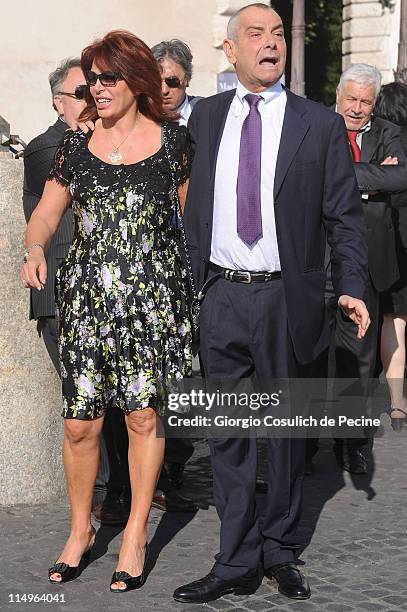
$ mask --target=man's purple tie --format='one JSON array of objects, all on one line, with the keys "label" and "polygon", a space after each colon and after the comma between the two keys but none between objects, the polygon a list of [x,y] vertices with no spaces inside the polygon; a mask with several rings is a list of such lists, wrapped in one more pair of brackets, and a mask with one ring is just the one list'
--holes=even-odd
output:
[{"label": "man's purple tie", "polygon": [[262,236],[261,199],[261,161],[262,129],[261,116],[258,109],[258,103],[262,98],[255,94],[247,94],[245,98],[249,104],[250,110],[243,123],[241,134],[237,186],[237,232],[240,238],[249,246]]}]

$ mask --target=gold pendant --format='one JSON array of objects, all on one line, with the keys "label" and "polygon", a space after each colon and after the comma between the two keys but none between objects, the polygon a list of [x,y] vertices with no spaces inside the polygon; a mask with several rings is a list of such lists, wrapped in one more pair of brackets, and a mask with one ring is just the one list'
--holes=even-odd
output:
[{"label": "gold pendant", "polygon": [[107,157],[114,165],[122,160],[122,156],[118,148],[115,148],[112,152],[108,153]]}]

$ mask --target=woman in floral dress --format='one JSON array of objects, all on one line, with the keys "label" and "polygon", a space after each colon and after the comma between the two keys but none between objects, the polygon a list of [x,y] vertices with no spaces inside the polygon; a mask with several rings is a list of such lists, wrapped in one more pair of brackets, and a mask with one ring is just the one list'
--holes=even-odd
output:
[{"label": "woman in floral dress", "polygon": [[176,205],[183,204],[191,163],[191,150],[186,128],[171,123],[162,106],[160,73],[151,51],[141,40],[127,32],[115,30],[86,48],[82,55],[82,67],[88,83],[87,106],[81,119],[96,121],[95,130],[87,134],[68,130],[57,154],[42,198],[31,218],[26,235],[27,254],[21,277],[26,287],[42,288],[47,280],[44,253],[67,207],[72,205],[75,215],[75,235],[69,254],[57,274],[56,302],[59,315],[64,427],[64,462],[71,507],[71,533],[61,554],[49,573],[51,582],[61,582],[78,576],[95,537],[90,521],[92,493],[99,460],[99,442],[105,411],[115,405],[124,410],[129,437],[129,466],[132,489],[132,505],[111,587],[112,591],[119,592],[143,586],[148,516],[163,458],[164,438],[156,436],[168,387],[191,373],[191,330],[187,272],[183,267],[172,221]]}]

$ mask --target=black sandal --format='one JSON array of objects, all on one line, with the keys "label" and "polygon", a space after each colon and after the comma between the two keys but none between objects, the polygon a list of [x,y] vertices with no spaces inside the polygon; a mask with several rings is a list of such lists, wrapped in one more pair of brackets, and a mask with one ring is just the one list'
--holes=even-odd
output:
[{"label": "black sandal", "polygon": [[[401,431],[405,423],[407,423],[407,412],[404,410],[400,408],[391,408],[390,413],[391,425],[394,431]],[[392,418],[391,413],[397,411],[401,412],[406,416],[402,417],[393,417]]]},{"label": "black sandal", "polygon": [[[78,566],[70,566],[63,562],[59,562],[54,564],[48,571],[48,577],[50,582],[54,584],[58,584],[69,581],[73,580],[79,577],[83,570],[85,569],[89,562],[91,551],[95,541],[96,530],[92,527],[94,535],[93,540],[89,549],[83,553]],[[52,574],[59,573],[61,577],[60,581],[51,579]]]},{"label": "black sandal", "polygon": [[[122,593],[141,588],[144,584],[146,580],[146,565],[148,554],[148,544],[146,544],[145,551],[145,558],[142,571],[140,575],[134,577],[124,571],[117,571],[113,573],[110,585],[110,592],[115,593]],[[126,587],[125,589],[118,588],[116,589],[112,589],[112,585],[117,582],[121,582],[125,583]]]}]

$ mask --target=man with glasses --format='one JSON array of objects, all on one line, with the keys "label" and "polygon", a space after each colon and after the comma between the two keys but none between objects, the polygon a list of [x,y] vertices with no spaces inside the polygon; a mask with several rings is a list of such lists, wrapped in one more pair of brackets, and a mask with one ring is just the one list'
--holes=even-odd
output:
[{"label": "man with glasses", "polygon": [[[180,117],[178,123],[186,126],[194,105],[202,98],[198,96],[188,96],[186,90],[191,80],[193,69],[192,61],[193,57],[189,46],[177,38],[167,41],[163,41],[152,47],[152,52],[159,65],[162,78],[162,90],[164,105],[167,110],[179,113]],[[164,461],[164,476],[168,477],[171,484],[174,488],[178,488],[182,485],[184,468],[186,463],[192,455],[194,448],[191,440],[180,438],[174,439],[167,437]],[[160,500],[155,497],[152,504],[165,510],[164,495],[160,495]]]},{"label": "man with glasses", "polygon": [[[80,66],[80,58],[69,58],[62,61],[60,65],[49,75],[53,107],[58,115],[57,121],[44,132],[32,140],[26,148],[24,158],[24,183],[23,202],[25,218],[28,222],[41,197],[49,169],[67,128],[77,129],[77,119],[86,106],[84,98],[86,86],[85,79]],[[46,255],[49,272],[49,279],[43,291],[30,290],[30,319],[36,319],[38,334],[42,336],[48,352],[55,368],[59,372],[59,361],[55,315],[54,290],[54,278],[57,267],[66,256],[73,236],[73,212],[69,209],[65,215]]]},{"label": "man with glasses", "polygon": [[163,41],[155,45],[152,49],[153,54],[159,65],[162,76],[162,89],[164,105],[167,110],[178,112],[180,114],[179,125],[186,125],[193,108],[202,97],[187,95],[186,90],[191,80],[193,67],[192,62],[193,57],[190,49],[188,45],[178,39],[173,39],[169,41]]},{"label": "man with glasses", "polygon": [[[67,128],[77,129],[79,116],[86,106],[85,95],[87,87],[79,58],[66,58],[49,76],[53,107],[58,115],[58,120],[43,133],[33,139],[26,148],[24,158],[24,179],[23,204],[25,217],[28,222],[41,197],[50,167]],[[105,422],[101,448],[100,466],[94,493],[94,514],[96,519],[109,524],[123,523],[127,520],[129,509],[129,495],[123,500],[129,490],[127,456],[127,433],[122,418],[121,412],[109,414]],[[73,237],[73,211],[68,208],[46,254],[48,269],[48,278],[43,291],[30,290],[30,319],[36,319],[38,334],[42,335],[45,345],[56,371],[60,374],[57,327],[55,318],[54,282],[56,270],[66,256]]]}]

